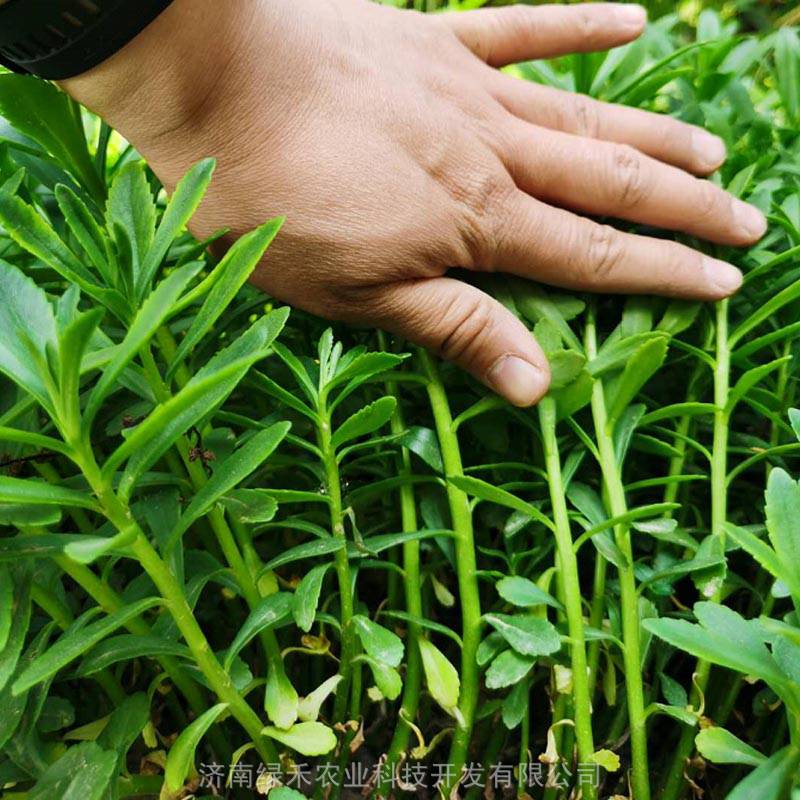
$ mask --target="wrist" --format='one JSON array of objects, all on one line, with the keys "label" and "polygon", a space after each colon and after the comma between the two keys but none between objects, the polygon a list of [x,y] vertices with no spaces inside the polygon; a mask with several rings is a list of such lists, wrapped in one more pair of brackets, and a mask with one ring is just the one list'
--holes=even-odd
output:
[{"label": "wrist", "polygon": [[78,76],[60,82],[61,87],[74,98],[100,116],[132,142],[142,154],[156,163],[168,139],[174,144],[205,130],[216,109],[216,99],[236,93],[237,66],[244,58],[258,2],[231,2],[221,8],[217,0],[176,0],[132,41],[100,65]]}]

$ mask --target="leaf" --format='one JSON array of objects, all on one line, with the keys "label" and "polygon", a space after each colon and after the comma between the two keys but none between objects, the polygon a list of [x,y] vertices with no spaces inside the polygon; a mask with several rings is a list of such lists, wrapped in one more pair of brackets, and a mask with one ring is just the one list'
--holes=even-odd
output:
[{"label": "leaf", "polygon": [[[725,531],[731,538],[735,542],[750,555],[768,572],[788,585],[792,580],[790,573],[785,571],[784,565],[774,550],[756,536],[745,529],[730,523],[724,523]],[[793,589],[800,597],[800,583]]]},{"label": "leaf", "polygon": [[269,725],[262,730],[263,734],[284,744],[304,756],[317,756],[324,755],[330,752],[336,747],[337,741],[336,736],[330,728],[318,722],[299,722],[287,730],[282,730]]},{"label": "leaf", "polygon": [[322,705],[329,696],[335,692],[343,677],[338,674],[330,677],[308,695],[300,700],[298,707],[298,718],[302,721],[315,721],[318,719]]},{"label": "leaf", "polygon": [[332,437],[332,446],[337,449],[347,442],[355,438],[372,433],[387,423],[394,413],[397,403],[395,397],[387,396],[375,401],[364,407],[350,417],[335,430]]},{"label": "leaf", "polygon": [[50,484],[40,480],[15,478],[0,476],[0,503],[14,503],[50,506],[51,505],[82,508],[98,510],[98,506],[94,498],[82,492]]},{"label": "leaf", "polygon": [[612,386],[608,393],[609,411],[609,419],[614,420],[619,419],[622,414],[641,389],[658,370],[665,360],[669,341],[666,336],[659,336],[640,346],[627,361],[621,376],[614,381]]},{"label": "leaf", "polygon": [[560,350],[549,356],[549,360],[551,375],[551,380],[550,389],[555,390],[562,389],[575,381],[583,370],[586,363],[586,358],[581,354],[573,351]]},{"label": "leaf", "polygon": [[757,766],[765,762],[768,758],[723,728],[717,727],[711,727],[700,731],[694,741],[700,754],[709,761],[716,764],[742,764]]},{"label": "leaf", "polygon": [[70,187],[60,184],[55,187],[54,192],[59,208],[69,229],[78,241],[93,265],[107,286],[115,286],[115,277],[109,264],[109,246],[108,239],[90,210],[79,196]]},{"label": "leaf", "polygon": [[29,571],[25,569],[20,571],[18,580],[12,584],[15,590],[14,604],[10,624],[6,634],[7,641],[5,646],[0,652],[0,692],[2,692],[15,673],[23,649],[31,618],[31,584]]},{"label": "leaf", "polygon": [[436,473],[442,473],[444,469],[438,439],[433,429],[419,426],[412,426],[397,440],[400,444],[415,454]]},{"label": "leaf", "polygon": [[238,292],[250,276],[283,224],[283,218],[277,218],[266,223],[238,239],[215,268],[213,274],[217,278],[201,307],[195,315],[190,326],[172,359],[172,363],[167,373],[167,380],[173,375],[178,367],[200,340],[209,332],[220,317],[228,308]]},{"label": "leaf", "polygon": [[76,677],[84,677],[95,673],[121,661],[130,661],[134,659],[143,657],[156,658],[160,656],[175,656],[190,657],[190,653],[187,647],[172,640],[152,635],[130,634],[122,634],[104,640],[88,652],[76,671]]},{"label": "leaf", "polygon": [[336,552],[344,548],[345,544],[343,540],[332,537],[313,541],[293,547],[268,562],[262,569],[262,573],[273,570],[288,563],[307,558],[311,558]]},{"label": "leaf", "polygon": [[167,548],[171,547],[194,522],[209,511],[220,498],[240,483],[259,467],[275,450],[290,430],[291,424],[287,422],[279,422],[255,434],[216,468],[212,476],[196,493],[169,538]]},{"label": "leaf", "polygon": [[514,685],[523,680],[533,667],[536,661],[533,657],[520,655],[513,648],[502,652],[493,660],[486,672],[486,686],[490,689],[499,689]]},{"label": "leaf", "polygon": [[41,372],[36,363],[32,362],[31,355],[19,334],[25,332],[27,339],[45,362],[47,348],[57,349],[56,323],[52,307],[43,291],[29,278],[16,268],[0,259],[0,371],[35,397],[45,408],[49,407],[45,376]]},{"label": "leaf", "polygon": [[512,730],[519,726],[524,718],[529,712],[529,703],[530,681],[522,680],[515,684],[503,702],[502,707],[502,716],[503,722],[508,730]]},{"label": "leaf", "polygon": [[205,159],[192,166],[178,184],[169,202],[156,231],[153,242],[143,262],[136,286],[136,297],[141,300],[154,277],[170,246],[187,224],[199,205],[210,183],[215,164],[214,159]]},{"label": "leaf", "polygon": [[299,699],[295,689],[285,672],[282,660],[279,654],[271,660],[266,681],[264,707],[269,719],[273,721],[279,729],[286,730],[292,727],[298,717],[299,709]]},{"label": "leaf", "polygon": [[126,606],[101,620],[64,634],[60,639],[53,643],[44,655],[24,671],[14,682],[12,690],[15,695],[21,693],[54,675],[62,668],[77,658],[107,636],[147,610],[164,602],[159,598],[147,598]]},{"label": "leaf", "polygon": [[119,770],[125,765],[125,759],[128,751],[149,721],[150,712],[148,695],[143,692],[138,692],[128,696],[114,709],[96,740],[98,745],[107,750],[114,750],[118,757]]},{"label": "leaf", "polygon": [[426,638],[420,638],[418,644],[421,656],[428,689],[431,695],[444,711],[453,716],[457,715],[460,690],[460,679],[457,671],[444,654]]},{"label": "leaf", "polygon": [[66,543],[64,550],[65,555],[77,563],[87,565],[112,552],[123,553],[136,539],[138,535],[138,529],[132,525],[126,530],[121,531],[114,536],[106,537],[87,537]]},{"label": "leaf", "polygon": [[727,800],[786,800],[788,791],[800,762],[800,749],[791,746],[787,746],[773,754],[768,760],[761,764],[743,780],[726,796]]},{"label": "leaf", "polygon": [[35,141],[51,154],[84,185],[91,191],[97,200],[103,200],[105,189],[90,156],[80,116],[72,100],[53,84],[32,77],[12,74],[2,74],[0,78],[0,116],[4,117],[18,130]]},{"label": "leaf", "polygon": [[533,607],[541,605],[546,605],[560,609],[561,605],[558,601],[530,580],[520,576],[506,576],[496,583],[496,588],[501,597],[507,602],[519,607]]},{"label": "leaf", "polygon": [[360,655],[357,660],[368,664],[372,673],[376,685],[381,694],[387,699],[391,701],[396,700],[400,695],[402,691],[402,679],[399,673],[393,667],[368,656]]},{"label": "leaf", "polygon": [[754,675],[763,679],[775,689],[785,684],[785,678],[764,644],[757,625],[744,619],[735,612],[716,603],[700,602],[693,608],[702,625],[695,625],[684,620],[668,619],[645,619],[642,624],[646,630],[673,645],[693,655],[747,675]]},{"label": "leaf", "polygon": [[190,282],[196,275],[202,265],[197,262],[178,269],[168,276],[147,299],[136,314],[125,337],[115,350],[109,367],[105,369],[91,393],[85,410],[82,424],[85,432],[89,431],[92,423],[104,400],[110,393],[122,372],[132,360],[150,341],[158,329],[170,315],[177,300]]},{"label": "leaf", "polygon": [[221,498],[221,502],[232,517],[242,523],[253,524],[270,522],[274,517],[278,508],[278,504],[274,497],[264,490],[258,489],[236,489],[228,492]]},{"label": "leaf", "polygon": [[211,726],[228,707],[228,703],[221,703],[212,707],[202,714],[185,728],[171,746],[167,757],[164,772],[165,787],[174,794],[180,790],[193,768],[196,750],[202,738]]},{"label": "leaf", "polygon": [[620,757],[615,753],[607,749],[601,749],[594,752],[590,758],[590,762],[597,764],[607,771],[612,773],[617,772],[620,768]]},{"label": "leaf", "polygon": [[267,629],[278,625],[290,616],[292,601],[292,595],[287,592],[278,592],[262,599],[249,615],[236,635],[226,654],[223,667],[226,671],[230,669],[234,657],[257,635]]},{"label": "leaf", "polygon": [[399,666],[402,660],[404,649],[403,643],[397,635],[374,622],[364,615],[356,615],[350,620],[366,652],[375,660],[393,667]]},{"label": "leaf", "polygon": [[272,800],[307,800],[306,796],[296,790],[286,786],[279,786],[270,790],[268,797]]},{"label": "leaf", "polygon": [[550,529],[554,528],[553,524],[541,511],[531,504],[524,501],[507,491],[479,479],[469,476],[451,476],[447,480],[462,491],[483,500],[501,505],[523,513],[540,522]]},{"label": "leaf", "polygon": [[104,750],[94,742],[86,742],[70,748],[42,774],[34,786],[27,794],[28,800],[52,800],[57,797],[61,800],[102,800],[114,776],[117,764],[117,753]]},{"label": "leaf", "polygon": [[135,281],[138,277],[144,257],[151,247],[155,230],[155,208],[150,187],[147,180],[144,163],[139,160],[127,164],[117,172],[110,189],[106,206],[106,220],[109,231],[114,231],[117,227],[124,231],[130,245],[132,264],[132,274]]},{"label": "leaf", "polygon": [[503,614],[485,614],[484,618],[519,654],[530,656],[542,656],[557,652],[562,645],[558,633],[552,624],[544,618],[518,615],[514,616]]},{"label": "leaf", "polygon": [[766,514],[767,528],[772,546],[782,566],[781,578],[790,586],[793,593],[800,598],[800,486],[783,469],[777,468],[771,471],[768,480],[766,494]]},{"label": "leaf", "polygon": [[292,614],[298,627],[306,633],[310,631],[314,621],[324,578],[331,564],[322,564],[313,568],[306,574],[297,587],[292,598]]},{"label": "leaf", "polygon": [[268,314],[260,319],[227,348],[216,355],[202,368],[193,377],[178,394],[158,406],[111,455],[103,466],[104,475],[109,475],[120,463],[129,458],[119,489],[123,496],[127,496],[140,476],[187,430],[208,414],[230,394],[253,363],[262,357],[284,325],[288,312],[282,310]]},{"label": "leaf", "polygon": [[587,365],[588,371],[592,377],[597,378],[611,371],[624,369],[636,352],[644,346],[657,342],[667,343],[668,337],[664,332],[648,331],[613,341],[604,345],[596,356]]},{"label": "leaf", "polygon": [[11,572],[7,566],[0,564],[0,653],[6,648],[12,628],[14,615],[14,603],[13,584]]}]

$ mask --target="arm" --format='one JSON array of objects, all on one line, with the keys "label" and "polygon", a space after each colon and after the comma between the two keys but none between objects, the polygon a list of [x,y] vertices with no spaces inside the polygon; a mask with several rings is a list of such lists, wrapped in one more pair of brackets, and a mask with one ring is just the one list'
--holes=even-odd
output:
[{"label": "arm", "polygon": [[745,246],[761,237],[767,224],[760,212],[698,177],[717,169],[725,155],[722,141],[701,130],[666,118],[515,80],[495,68],[518,61],[616,46],[637,37],[646,23],[641,7],[617,4],[518,7],[431,16],[394,10],[359,0],[233,0],[222,9],[216,0],[176,0],[140,36],[99,67],[61,84],[68,92],[107,119],[135,144],[169,188],[196,159],[210,154],[218,159],[218,175],[196,222],[199,237],[226,224],[238,235],[268,217],[283,213],[289,220],[254,279],[275,297],[323,316],[385,328],[456,361],[513,403],[531,405],[546,391],[550,375],[545,357],[522,323],[490,296],[445,274],[452,266],[477,271],[505,271],[566,288],[717,300],[734,292],[742,281],[738,269],[678,243],[621,232],[584,216],[608,216],[685,232],[720,244]]}]

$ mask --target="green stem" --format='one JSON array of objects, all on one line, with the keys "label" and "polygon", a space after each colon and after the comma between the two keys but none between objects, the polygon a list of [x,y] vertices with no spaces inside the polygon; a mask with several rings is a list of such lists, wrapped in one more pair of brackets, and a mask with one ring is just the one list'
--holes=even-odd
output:
[{"label": "green stem", "polygon": [[[454,731],[449,760],[454,776],[454,784],[458,784],[466,760],[473,728],[479,693],[479,673],[476,656],[481,634],[481,609],[471,508],[467,495],[448,481],[447,494],[455,540],[457,572],[462,618],[462,643],[459,708],[460,716]],[[453,426],[453,420],[447,395],[436,365],[428,353],[420,349],[419,356],[428,381],[427,389],[442,454],[446,478],[464,475],[458,438]]]},{"label": "green stem", "polygon": [[[579,761],[589,764],[595,751],[592,730],[592,711],[582,607],[582,600],[577,558],[574,550],[561,467],[556,430],[556,404],[552,398],[546,397],[539,403],[539,416],[555,531],[556,546],[560,563],[569,636],[571,641],[570,647],[573,689],[574,719]],[[595,786],[586,786],[583,795],[586,800],[593,800],[597,796]]]},{"label": "green stem", "polygon": [[[633,796],[638,800],[650,800],[650,791],[640,633],[640,622],[632,546],[629,525],[621,524],[614,528],[616,544],[626,562],[618,571],[619,575],[624,661],[631,744]],[[593,385],[591,405],[606,496],[611,516],[623,516],[628,510],[622,478],[614,447],[612,423],[608,416],[603,380],[596,380]],[[597,355],[596,330],[594,316],[590,313],[586,324],[585,345],[587,358],[591,360]]]},{"label": "green stem", "polygon": [[[714,403],[715,407],[711,469],[711,535],[719,536],[724,550],[725,532],[724,525],[727,518],[727,455],[730,415],[727,408],[730,389],[730,352],[728,338],[728,300],[716,304],[716,355],[714,375]],[[662,800],[677,800],[683,791],[688,760],[694,748],[695,728],[684,727],[681,734],[662,794]],[[694,672],[694,682],[691,698],[692,705],[698,707],[707,689],[711,668],[708,662],[699,659]],[[711,599],[716,602],[720,602],[721,594],[719,589]]]},{"label": "green stem", "polygon": [[[353,679],[353,660],[357,653],[355,634],[351,622],[354,612],[353,585],[348,556],[344,520],[340,474],[335,449],[332,443],[332,423],[331,414],[327,407],[327,396],[322,392],[319,401],[319,424],[317,430],[317,439],[322,458],[325,477],[325,485],[329,503],[332,535],[342,541],[343,547],[335,553],[335,564],[340,598],[341,632],[340,674],[342,679],[338,687],[334,707],[334,720],[341,723],[345,720]],[[360,697],[353,696],[351,707],[357,711],[360,705]]]},{"label": "green stem", "polygon": [[228,704],[231,713],[248,733],[259,753],[268,762],[273,762],[277,756],[274,748],[261,732],[263,725],[258,716],[239,693],[217,659],[186,600],[182,587],[140,529],[128,507],[118,498],[110,484],[105,483],[92,453],[83,452],[81,460],[82,471],[102,506],[106,517],[118,531],[134,530],[137,536],[129,549],[151,579],[164,600],[198,667],[220,700]]}]

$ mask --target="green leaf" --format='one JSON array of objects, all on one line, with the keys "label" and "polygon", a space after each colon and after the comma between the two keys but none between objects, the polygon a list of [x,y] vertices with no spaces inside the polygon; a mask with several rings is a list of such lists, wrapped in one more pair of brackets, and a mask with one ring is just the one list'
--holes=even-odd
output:
[{"label": "green leaf", "polygon": [[138,534],[138,530],[134,525],[110,537],[88,537],[67,543],[63,551],[69,558],[78,563],[87,565],[112,552],[122,553],[134,542]]},{"label": "green leaf", "polygon": [[800,598],[800,486],[784,470],[777,468],[770,472],[766,494],[766,506],[767,528],[772,545],[782,568],[780,577],[790,586],[794,595]]},{"label": "green leaf", "polygon": [[765,762],[768,758],[723,728],[717,727],[710,727],[699,732],[695,739],[696,746],[700,754],[706,759],[716,764],[742,764],[757,766]]},{"label": "green leaf", "polygon": [[659,369],[665,361],[669,340],[666,336],[659,336],[642,344],[629,358],[621,375],[613,383],[608,392],[609,412],[609,419],[614,420],[619,419],[625,410],[647,382]]},{"label": "green leaf", "polygon": [[766,761],[761,764],[742,781],[726,796],[726,800],[786,800],[788,791],[800,763],[800,749],[791,746],[787,746],[777,752]]},{"label": "green leaf", "polygon": [[104,370],[99,381],[91,392],[83,417],[84,431],[88,432],[95,417],[123,371],[139,352],[146,347],[158,329],[170,315],[177,300],[191,280],[195,277],[202,265],[197,263],[193,263],[176,270],[165,279],[147,299],[137,313],[123,341],[115,348],[114,355],[108,368]]},{"label": "green leaf", "polygon": [[107,636],[147,610],[164,602],[159,598],[146,598],[123,608],[101,620],[66,633],[49,648],[46,653],[23,672],[15,681],[12,688],[14,695],[19,694],[47,679],[87,651]]},{"label": "green leaf", "polygon": [[549,356],[551,379],[550,389],[555,390],[562,389],[575,381],[583,370],[586,363],[586,358],[581,354],[574,351],[560,350]]},{"label": "green leaf", "polygon": [[141,300],[149,287],[170,246],[187,224],[198,207],[210,183],[215,164],[214,159],[206,159],[194,165],[179,182],[170,200],[156,231],[153,242],[143,262],[135,288],[137,298]]},{"label": "green leaf", "polygon": [[102,641],[88,652],[76,671],[76,677],[84,677],[93,674],[121,661],[130,661],[140,657],[156,658],[160,656],[177,656],[189,658],[190,653],[187,647],[172,640],[152,635],[121,634]]},{"label": "green leaf", "polygon": [[12,627],[14,615],[14,604],[13,583],[10,568],[3,564],[0,564],[0,653],[7,646]]},{"label": "green leaf", "polygon": [[551,530],[555,529],[553,523],[536,507],[518,498],[514,495],[485,481],[469,476],[448,476],[448,481],[462,491],[477,498],[519,511],[543,524]]},{"label": "green leaf", "polygon": [[[727,522],[724,527],[727,535],[748,553],[768,572],[788,585],[792,584],[791,573],[784,570],[784,565],[774,550],[756,536],[745,529]],[[800,583],[792,589],[800,596]]]},{"label": "green leaf", "polygon": [[265,689],[264,707],[268,717],[280,730],[287,730],[293,726],[298,716],[299,710],[299,697],[294,687],[286,674],[281,657],[278,655],[271,660],[267,677]]},{"label": "green leaf", "polygon": [[298,718],[302,721],[315,721],[318,719],[322,705],[329,696],[335,692],[343,677],[337,674],[330,677],[308,695],[300,700],[298,707]]},{"label": "green leaf", "polygon": [[536,661],[535,657],[524,656],[511,649],[502,652],[492,661],[486,673],[486,686],[490,689],[499,689],[515,685],[526,677],[533,667]]},{"label": "green leaf", "polygon": [[269,792],[269,797],[273,800],[307,800],[306,796],[296,790],[286,786],[280,786],[273,789]]},{"label": "green leaf", "polygon": [[165,785],[172,793],[180,790],[193,768],[196,750],[203,736],[219,717],[228,707],[228,703],[221,703],[212,707],[202,714],[185,728],[171,746],[166,761],[164,775]]},{"label": "green leaf", "polygon": [[730,609],[716,603],[700,602],[693,608],[701,624],[695,625],[684,620],[668,619],[645,619],[642,624],[646,630],[673,645],[695,656],[744,674],[760,677],[776,690],[786,684],[786,679],[763,643],[761,633],[756,623],[746,620]]},{"label": "green leaf", "polygon": [[97,502],[90,495],[74,490],[49,484],[43,481],[31,479],[23,479],[0,476],[0,503],[14,503],[74,507],[98,510]]},{"label": "green leaf", "polygon": [[221,498],[221,502],[233,517],[241,522],[249,524],[266,523],[271,521],[277,512],[278,504],[275,498],[265,490],[259,489],[236,489],[228,492]]},{"label": "green leaf", "polygon": [[397,670],[392,667],[369,656],[362,655],[357,657],[357,661],[365,663],[369,666],[378,689],[385,698],[391,701],[396,700],[400,695],[402,691],[402,679]]},{"label": "green leaf", "polygon": [[101,202],[106,192],[89,153],[78,106],[54,85],[30,76],[3,74],[0,78],[0,116],[4,117],[18,130],[35,141],[51,154],[86,187],[92,192],[96,200]]},{"label": "green leaf", "polygon": [[435,701],[451,716],[457,716],[460,690],[460,679],[456,669],[442,652],[426,638],[420,638],[418,643],[419,647],[428,690]]},{"label": "green leaf", "polygon": [[388,422],[394,413],[397,403],[394,397],[388,396],[375,401],[364,407],[350,417],[336,429],[332,437],[332,446],[337,449],[347,442],[355,438],[372,433],[380,428]]},{"label": "green leaf", "polygon": [[398,443],[405,447],[410,451],[415,454],[435,472],[443,473],[443,464],[438,439],[434,431],[428,427],[414,426],[409,429],[398,439]]},{"label": "green leaf", "polygon": [[772,372],[779,368],[791,360],[791,356],[786,356],[765,364],[760,365],[749,370],[740,377],[732,388],[728,396],[728,401],[725,408],[726,413],[730,414],[742,398],[746,395],[765,378]]},{"label": "green leaf", "polygon": [[120,769],[125,765],[125,759],[128,751],[142,731],[149,720],[150,712],[150,703],[147,695],[142,691],[128,696],[114,709],[96,741],[98,745],[107,750],[112,750],[117,753]]},{"label": "green leaf", "polygon": [[109,241],[92,213],[81,198],[68,186],[60,184],[55,187],[54,192],[59,208],[69,229],[78,241],[93,265],[107,286],[114,286],[116,282],[109,261]]},{"label": "green leaf", "polygon": [[0,692],[2,692],[15,673],[23,649],[31,618],[31,583],[29,570],[23,570],[18,573],[19,577],[12,585],[15,591],[14,603],[10,623],[6,635],[7,640],[5,647],[0,650]]},{"label": "green leaf", "polygon": [[485,614],[484,618],[519,654],[530,656],[543,656],[556,652],[562,647],[559,635],[554,627],[548,620],[538,617],[517,615],[513,616],[504,614]]},{"label": "green leaf", "polygon": [[298,628],[306,633],[310,631],[314,621],[324,578],[331,564],[322,564],[313,568],[306,574],[297,587],[292,598],[292,613]]},{"label": "green leaf", "polygon": [[41,357],[41,362],[46,363],[47,348],[58,349],[55,318],[52,307],[43,291],[29,278],[16,268],[0,259],[0,371],[35,397],[45,408],[49,407],[47,384],[47,376],[43,375],[37,363],[33,362],[29,351],[19,333],[24,332],[29,343]]},{"label": "green leaf", "polygon": [[321,556],[336,552],[344,548],[345,544],[341,539],[330,537],[325,539],[321,539],[305,543],[291,548],[268,562],[262,569],[262,573],[275,569],[280,566],[299,560]]},{"label": "green leaf", "polygon": [[201,307],[194,317],[190,326],[172,359],[172,363],[167,373],[168,380],[181,363],[198,343],[209,331],[230,305],[261,259],[283,224],[283,218],[277,218],[266,223],[238,239],[215,268],[211,277],[216,280]]},{"label": "green leaf", "polygon": [[133,277],[135,282],[138,277],[144,257],[151,247],[155,231],[155,207],[143,162],[137,161],[128,164],[118,171],[111,186],[106,207],[106,220],[109,231],[113,232],[118,227],[124,231],[130,244]]},{"label": "green leaf", "polygon": [[324,755],[330,752],[336,747],[337,739],[333,731],[328,727],[318,722],[301,722],[294,724],[290,729],[283,730],[269,725],[262,730],[263,734],[278,741],[305,756],[317,756]]},{"label": "green leaf", "polygon": [[518,727],[529,712],[529,705],[530,681],[522,680],[515,684],[503,702],[502,707],[502,716],[503,722],[508,730],[512,730]]},{"label": "green leaf", "polygon": [[213,475],[197,492],[170,536],[167,547],[171,547],[194,522],[209,511],[220,498],[239,484],[260,466],[271,455],[288,433],[292,425],[287,422],[279,422],[257,433],[253,436],[218,466]]},{"label": "green leaf", "polygon": [[117,764],[117,753],[104,750],[94,742],[86,742],[70,748],[58,760],[52,763],[27,794],[28,800],[52,800],[57,797],[61,800],[102,800],[114,777]]},{"label": "green leaf", "polygon": [[553,597],[527,578],[519,576],[508,576],[499,580],[495,587],[502,598],[513,605],[520,607],[533,607],[543,605],[547,605],[558,609],[562,608],[561,604]]},{"label": "green leaf", "polygon": [[364,615],[355,615],[350,621],[359,637],[366,652],[375,660],[393,667],[399,666],[402,660],[404,649],[403,643],[397,635],[374,622]]},{"label": "green leaf", "polygon": [[648,331],[612,341],[603,346],[596,357],[590,361],[587,366],[588,371],[592,377],[597,378],[608,372],[617,370],[624,369],[636,352],[643,347],[657,342],[668,343],[668,337],[664,332]]},{"label": "green leaf", "polygon": [[249,615],[239,630],[227,651],[223,666],[226,671],[230,669],[234,657],[257,635],[265,630],[278,625],[288,618],[291,612],[292,596],[289,592],[278,592],[262,599]]}]

